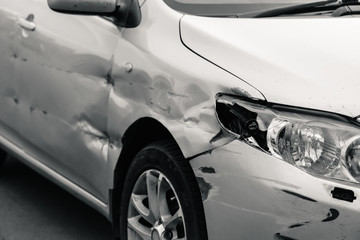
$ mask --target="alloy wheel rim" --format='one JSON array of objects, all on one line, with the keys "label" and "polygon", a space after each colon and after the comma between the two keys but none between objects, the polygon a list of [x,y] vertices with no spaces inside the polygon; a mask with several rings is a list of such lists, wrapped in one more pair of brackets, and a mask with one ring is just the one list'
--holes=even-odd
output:
[{"label": "alloy wheel rim", "polygon": [[127,231],[128,235],[128,239],[132,239],[136,240],[140,239],[147,240],[168,240],[177,239],[186,240],[186,227],[182,208],[177,194],[172,184],[164,174],[157,170],[153,169],[146,171],[140,175],[135,184],[130,197],[127,222],[128,226]]}]

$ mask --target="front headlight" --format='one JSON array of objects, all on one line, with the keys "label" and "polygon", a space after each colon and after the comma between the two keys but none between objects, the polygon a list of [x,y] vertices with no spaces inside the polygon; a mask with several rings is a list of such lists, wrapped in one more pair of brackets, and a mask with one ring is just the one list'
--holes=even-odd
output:
[{"label": "front headlight", "polygon": [[309,173],[354,182],[360,183],[360,127],[352,119],[330,113],[284,106],[272,104],[272,105],[262,103],[247,101],[231,96],[218,94],[216,101],[216,109],[219,122],[223,129],[234,135],[240,140],[245,142],[263,151],[289,163]]}]

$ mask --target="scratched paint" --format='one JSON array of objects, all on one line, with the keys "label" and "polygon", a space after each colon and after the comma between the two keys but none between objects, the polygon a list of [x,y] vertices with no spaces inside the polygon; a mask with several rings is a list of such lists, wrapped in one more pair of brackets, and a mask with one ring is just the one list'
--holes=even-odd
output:
[{"label": "scratched paint", "polygon": [[213,174],[217,173],[216,172],[216,170],[212,167],[204,166],[206,167],[201,167],[198,169],[204,173]]},{"label": "scratched paint", "polygon": [[[320,180],[304,172],[253,148],[236,140],[231,143],[193,158],[190,162],[197,177],[202,194],[205,212],[210,239],[219,239],[225,237],[229,239],[342,239],[346,236],[349,239],[356,239],[360,238],[360,232],[356,226],[359,213],[359,201],[355,200],[351,203],[333,198],[331,192],[334,188],[334,183],[327,180]],[[356,187],[349,185],[345,186],[343,182],[338,182],[336,186],[359,193]],[[213,190],[216,189],[216,194],[203,194]],[[232,224],[217,224],[221,222],[228,222]],[[233,235],[234,231],[238,235]]]},{"label": "scratched paint", "polygon": [[205,178],[197,177],[197,181],[199,186],[200,192],[202,199],[202,201],[206,201],[208,199],[210,192],[212,189],[213,188],[210,183],[207,182],[203,179]]},{"label": "scratched paint", "polygon": [[[8,123],[2,126],[8,138],[15,142],[24,141],[23,148],[46,165],[72,181],[104,202],[108,202],[108,191],[113,186],[113,172],[122,149],[122,137],[130,125],[142,117],[154,118],[166,127],[174,137],[187,158],[223,145],[231,141],[232,137],[225,135],[217,138],[220,129],[215,115],[214,98],[218,91],[233,93],[233,86],[239,86],[238,90],[249,96],[263,97],[258,91],[231,74],[225,72],[187,50],[180,41],[178,23],[183,14],[170,12],[162,1],[142,2],[142,18],[152,19],[153,25],[144,20],[137,29],[119,29],[110,21],[99,17],[66,15],[54,13],[49,9],[45,0],[32,0],[25,3],[15,0],[8,5],[12,10],[3,14],[1,24],[6,24],[17,18],[28,18],[30,13],[36,27],[35,31],[27,31],[17,26],[8,26],[16,30],[0,33],[1,39],[10,39],[8,46],[2,50],[1,61],[8,61],[9,73],[6,82],[0,92],[2,115],[0,121]],[[162,24],[164,20],[150,13],[155,8],[159,9],[168,20],[166,25]],[[156,34],[164,41],[159,44]],[[127,65],[132,64],[132,70],[128,71]],[[69,31],[70,24],[75,31]],[[26,31],[26,38],[21,32]]]},{"label": "scratched paint", "polygon": [[[2,15],[1,24],[6,24],[7,19],[18,17],[26,18],[30,13],[34,15],[33,22],[38,26],[34,32],[27,32],[26,38],[21,34],[19,26],[8,26],[14,29],[6,33],[0,33],[0,38],[9,38],[6,42],[10,45],[3,49],[0,59],[0,67],[8,67],[2,61],[6,56],[11,59],[9,68],[14,74],[9,73],[7,79],[0,78],[3,82],[0,92],[2,115],[0,120],[8,124],[7,128],[10,138],[24,141],[23,147],[46,164],[105,202],[108,202],[108,189],[103,187],[113,184],[104,177],[109,170],[105,164],[108,160],[108,150],[110,143],[107,132],[107,105],[112,85],[109,79],[113,61],[113,55],[117,46],[119,30],[111,23],[99,17],[83,16],[74,16],[55,13],[49,9],[46,1],[22,1],[14,0],[10,5],[12,10]],[[72,32],[67,29],[70,25],[77,30]],[[94,32],[101,35],[101,39]]]},{"label": "scratched paint", "polygon": [[[202,196],[210,235],[214,239],[265,239],[297,239],[314,237],[315,230],[321,229],[321,235],[314,238],[341,239],[346,234],[349,238],[358,239],[360,235],[356,224],[359,212],[359,200],[349,203],[332,198],[333,183],[317,179],[287,164],[239,142],[221,130],[216,118],[214,103],[216,94],[221,92],[253,99],[265,99],[259,91],[236,76],[217,67],[189,50],[180,39],[179,22],[184,15],[167,10],[162,1],[146,1],[142,6],[143,21],[136,29],[123,29],[115,27],[111,22],[98,17],[55,15],[47,9],[45,1],[29,1],[19,8],[19,0],[14,0],[10,2],[16,7],[16,15],[26,18],[30,12],[34,14],[34,21],[37,26],[36,31],[27,33],[26,41],[19,30],[0,32],[0,40],[7,39],[13,40],[1,52],[0,62],[8,62],[9,79],[0,78],[5,87],[0,90],[2,112],[0,121],[8,123],[0,126],[2,132],[14,142],[21,142],[24,151],[39,159],[105,203],[109,200],[108,192],[113,186],[113,172],[122,149],[122,141],[125,131],[136,121],[144,117],[156,119],[170,132],[193,167]],[[0,24],[7,23],[15,16],[5,11],[0,15]],[[359,190],[340,182],[336,185],[351,190],[359,197]],[[67,31],[70,24],[79,31]],[[132,64],[132,70],[128,72],[128,64]],[[232,224],[217,224],[228,221]],[[265,81],[259,77],[258,81]]]},{"label": "scratched paint", "polygon": [[[218,138],[214,138],[221,131],[216,118],[214,103],[214,96],[220,91],[233,93],[233,89],[228,86],[238,86],[243,92],[256,98],[264,98],[258,91],[238,78],[220,69],[189,51],[181,42],[178,25],[182,14],[174,12],[169,13],[167,8],[162,1],[146,1],[142,7],[142,18],[144,19],[136,29],[127,29],[123,31],[115,55],[112,76],[114,83],[114,88],[110,95],[109,118],[109,130],[110,138],[118,142],[122,140],[122,135],[135,120],[144,117],[154,118],[167,128],[175,139],[186,157],[190,157],[225,144],[231,141],[232,137],[228,135]],[[130,73],[126,71],[126,63],[130,63],[134,67]],[[121,149],[113,149],[114,152],[120,153]],[[162,12],[155,16],[153,12]],[[146,19],[151,19],[150,25]]]},{"label": "scratched paint", "polygon": [[15,64],[17,61],[17,50],[18,46],[14,40],[16,35],[16,27],[15,23],[16,15],[9,10],[1,9],[0,12],[0,41],[2,44],[0,51],[0,74],[1,72],[0,82],[1,86],[0,91],[0,108],[2,112],[0,115],[0,120],[3,124],[7,123],[14,126],[16,121],[12,121],[14,118],[15,111],[14,104],[13,100],[16,99],[16,94],[15,87],[19,84],[15,76],[15,71],[16,67]]}]

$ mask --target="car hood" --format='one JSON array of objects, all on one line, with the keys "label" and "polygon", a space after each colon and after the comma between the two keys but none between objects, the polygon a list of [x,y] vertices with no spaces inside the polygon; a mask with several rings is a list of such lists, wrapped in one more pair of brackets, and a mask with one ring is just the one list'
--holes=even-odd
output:
[{"label": "car hood", "polygon": [[303,107],[339,113],[352,117],[358,116],[360,112],[360,80],[360,49],[357,45],[360,41],[360,18],[274,18],[252,19],[218,18],[199,17],[186,15],[181,20],[180,28],[182,41],[188,48],[210,61],[240,78],[259,90],[265,97],[270,102]]}]

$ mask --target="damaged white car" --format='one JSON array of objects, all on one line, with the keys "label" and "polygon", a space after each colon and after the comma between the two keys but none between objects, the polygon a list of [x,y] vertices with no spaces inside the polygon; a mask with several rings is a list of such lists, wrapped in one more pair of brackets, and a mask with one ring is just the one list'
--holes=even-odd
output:
[{"label": "damaged white car", "polygon": [[360,105],[358,100],[360,51],[356,44],[360,39],[360,6],[358,0],[328,1],[289,0],[12,0],[0,0],[0,144],[2,151],[16,156],[30,166],[99,211],[113,223],[115,238],[123,239],[169,240],[174,239],[257,239],[360,239],[359,223],[360,218]]}]

